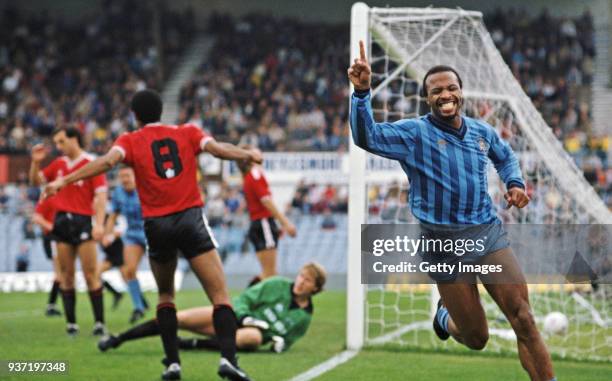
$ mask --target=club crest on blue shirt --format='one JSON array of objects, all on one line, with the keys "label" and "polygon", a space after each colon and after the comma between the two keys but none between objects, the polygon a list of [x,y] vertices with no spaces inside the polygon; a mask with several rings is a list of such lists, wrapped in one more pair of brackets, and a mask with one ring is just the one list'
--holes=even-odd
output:
[{"label": "club crest on blue shirt", "polygon": [[488,148],[488,144],[484,138],[480,138],[478,141],[479,146],[481,151],[483,152],[487,152]]},{"label": "club crest on blue shirt", "polygon": [[437,143],[439,147],[439,148],[444,149],[445,149],[447,145],[447,141],[444,139],[440,138],[437,142]]}]

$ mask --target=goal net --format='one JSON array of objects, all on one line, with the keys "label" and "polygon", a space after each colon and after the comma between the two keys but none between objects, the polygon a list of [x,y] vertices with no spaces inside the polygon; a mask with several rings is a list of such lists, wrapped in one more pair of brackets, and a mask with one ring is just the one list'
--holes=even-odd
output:
[{"label": "goal net", "polygon": [[[368,8],[363,2],[353,5],[351,28],[351,61],[358,56],[358,41],[363,39],[372,69],[372,108],[377,122],[416,117],[429,111],[423,99],[419,97],[419,87],[426,70],[437,64],[449,65],[457,69],[463,80],[465,103],[463,111],[466,115],[487,121],[509,142],[519,159],[532,201],[529,207],[521,210],[503,208],[504,187],[491,164],[489,170],[489,193],[504,223],[557,224],[608,224],[612,222],[610,213],[562,147],[502,59],[484,25],[481,13],[460,10],[425,8]],[[408,284],[360,285],[360,223],[416,223],[407,206],[410,184],[397,163],[371,156],[353,145],[351,151],[349,222],[349,258],[348,347],[355,348],[364,345],[377,345],[464,350],[452,340],[442,343],[435,336],[431,328],[431,319],[438,297],[434,286]],[[570,284],[544,285],[529,284],[530,298],[540,329],[546,314],[555,311],[563,312],[569,319],[568,332],[563,335],[544,335],[551,352],[560,356],[612,361],[612,333],[610,311],[610,285]],[[482,301],[489,322],[490,338],[486,351],[504,352],[516,350],[515,335],[499,309],[481,288]]]}]

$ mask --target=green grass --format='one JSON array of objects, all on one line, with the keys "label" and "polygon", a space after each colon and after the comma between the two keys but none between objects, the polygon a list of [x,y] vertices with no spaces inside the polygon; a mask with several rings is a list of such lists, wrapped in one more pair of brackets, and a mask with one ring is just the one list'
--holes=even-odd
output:
[{"label": "green grass", "polygon": [[[68,360],[70,364],[70,376],[38,376],[34,379],[64,380],[158,380],[163,367],[160,363],[163,353],[160,339],[156,337],[130,342],[114,351],[100,353],[96,346],[97,339],[91,335],[92,319],[88,297],[82,293],[77,295],[77,317],[82,333],[74,339],[65,336],[63,318],[47,318],[43,316],[43,309],[46,299],[45,295],[38,293],[32,294],[0,294],[0,360]],[[280,355],[265,351],[240,355],[240,364],[256,380],[280,380],[287,379],[327,359],[343,349],[345,300],[343,292],[326,292],[315,299],[315,316],[308,335],[288,352]],[[184,380],[215,380],[219,356],[212,352],[181,352]],[[124,300],[117,311],[107,310],[106,318],[110,332],[118,332],[129,327],[130,300]],[[181,291],[177,297],[177,307],[184,308],[208,304],[202,291]],[[4,377],[0,379],[23,381],[30,378],[26,376]],[[110,297],[105,299],[106,306],[110,305]],[[154,300],[154,295],[146,295],[150,301]],[[154,313],[148,312],[147,317],[152,318]]]},{"label": "green grass", "polygon": [[[523,381],[529,380],[516,358],[486,356],[427,353],[411,351],[389,351],[376,349],[363,351],[353,360],[338,367],[318,378],[317,381],[335,381],[339,380],[368,381],[376,379],[393,380],[424,380],[428,381],[447,380],[486,380]],[[612,365],[606,364],[583,363],[564,361],[556,361],[554,365],[558,380],[587,381],[608,381],[612,372]]]},{"label": "green grass", "polygon": [[[91,336],[92,320],[89,302],[86,294],[79,294],[77,315],[82,333],[75,339],[68,338],[64,332],[63,318],[45,318],[42,313],[46,298],[42,293],[0,294],[0,360],[70,360],[70,374],[58,376],[28,376],[0,377],[1,380],[141,380],[158,380],[163,367],[159,362],[163,355],[160,340],[156,337],[128,343],[116,350],[101,354],[96,347],[96,338]],[[418,350],[387,346],[383,348],[368,348],[351,361],[322,376],[320,380],[442,380],[482,380],[486,379],[527,380],[514,353],[500,356],[452,351]],[[276,355],[264,350],[256,353],[241,354],[240,363],[255,380],[286,380],[320,363],[342,350],[345,336],[345,293],[328,291],[315,298],[315,311],[312,325],[308,334],[287,353]],[[556,360],[555,365],[559,380],[608,380],[612,371],[612,363],[575,362]],[[215,380],[218,358],[216,352],[181,352],[184,380]],[[128,295],[117,311],[107,310],[107,323],[112,332],[125,331],[130,311],[130,301]],[[177,298],[177,305],[182,308],[208,304],[202,291],[181,291]],[[149,300],[154,300],[154,295],[148,294]],[[109,305],[110,299],[104,301]]]}]

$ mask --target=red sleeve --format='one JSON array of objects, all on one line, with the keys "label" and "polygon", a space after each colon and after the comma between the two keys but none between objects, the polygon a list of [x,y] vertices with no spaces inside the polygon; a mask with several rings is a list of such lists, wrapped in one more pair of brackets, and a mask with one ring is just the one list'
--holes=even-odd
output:
[{"label": "red sleeve", "polygon": [[55,158],[48,166],[41,170],[41,172],[47,182],[50,182],[56,180],[58,168],[61,158]]},{"label": "red sleeve", "polygon": [[252,185],[256,195],[258,199],[261,199],[267,196],[271,195],[267,181],[265,177],[262,172],[259,172],[259,174],[258,178],[253,177]]},{"label": "red sleeve", "polygon": [[53,223],[55,214],[56,213],[55,196],[51,196],[53,197],[46,198],[38,202],[35,208],[35,213],[40,215],[46,220]]},{"label": "red sleeve", "polygon": [[49,213],[50,206],[49,197],[38,202],[35,208],[35,213],[45,216]]},{"label": "red sleeve", "polygon": [[208,141],[212,140],[212,137],[206,133],[201,129],[194,125],[184,125],[182,128],[185,134],[187,134],[190,143],[192,147],[195,154],[198,154],[202,152],[202,149]]},{"label": "red sleeve", "polygon": [[112,149],[118,149],[122,153],[123,159],[122,161],[127,164],[132,164],[132,159],[131,138],[130,140],[131,135],[128,133],[124,133],[116,139],[116,140],[113,144]]}]

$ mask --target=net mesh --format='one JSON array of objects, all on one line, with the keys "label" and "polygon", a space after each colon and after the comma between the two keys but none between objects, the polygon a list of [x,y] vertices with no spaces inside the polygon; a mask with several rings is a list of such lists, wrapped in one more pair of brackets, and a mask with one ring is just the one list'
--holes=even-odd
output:
[{"label": "net mesh", "polygon": [[[573,163],[522,89],[497,51],[478,13],[455,10],[418,9],[374,9],[370,9],[369,48],[373,82],[372,103],[375,119],[380,122],[416,117],[430,111],[419,94],[420,81],[431,66],[439,64],[449,65],[457,69],[463,79],[466,115],[487,121],[510,143],[520,161],[529,194],[532,200],[529,208],[504,210],[504,188],[491,164],[488,178],[489,192],[503,222],[508,223],[569,224],[610,223],[610,213]],[[609,306],[611,291],[609,285],[530,285],[530,298],[540,329],[544,316],[553,311],[563,312],[569,318],[569,329],[565,335],[544,335],[549,347],[556,355],[612,361],[612,333]],[[367,287],[366,306],[366,345],[380,344],[425,347],[442,347],[460,350],[460,346],[451,340],[441,343],[431,331],[431,306],[438,301],[431,293],[431,285],[372,285]],[[365,185],[367,190],[367,223],[416,223],[407,205],[409,185],[398,164],[382,158],[369,156],[367,160]],[[516,351],[515,339],[509,324],[499,309],[485,292],[480,292],[490,326],[491,338],[487,347],[489,351]]]}]

